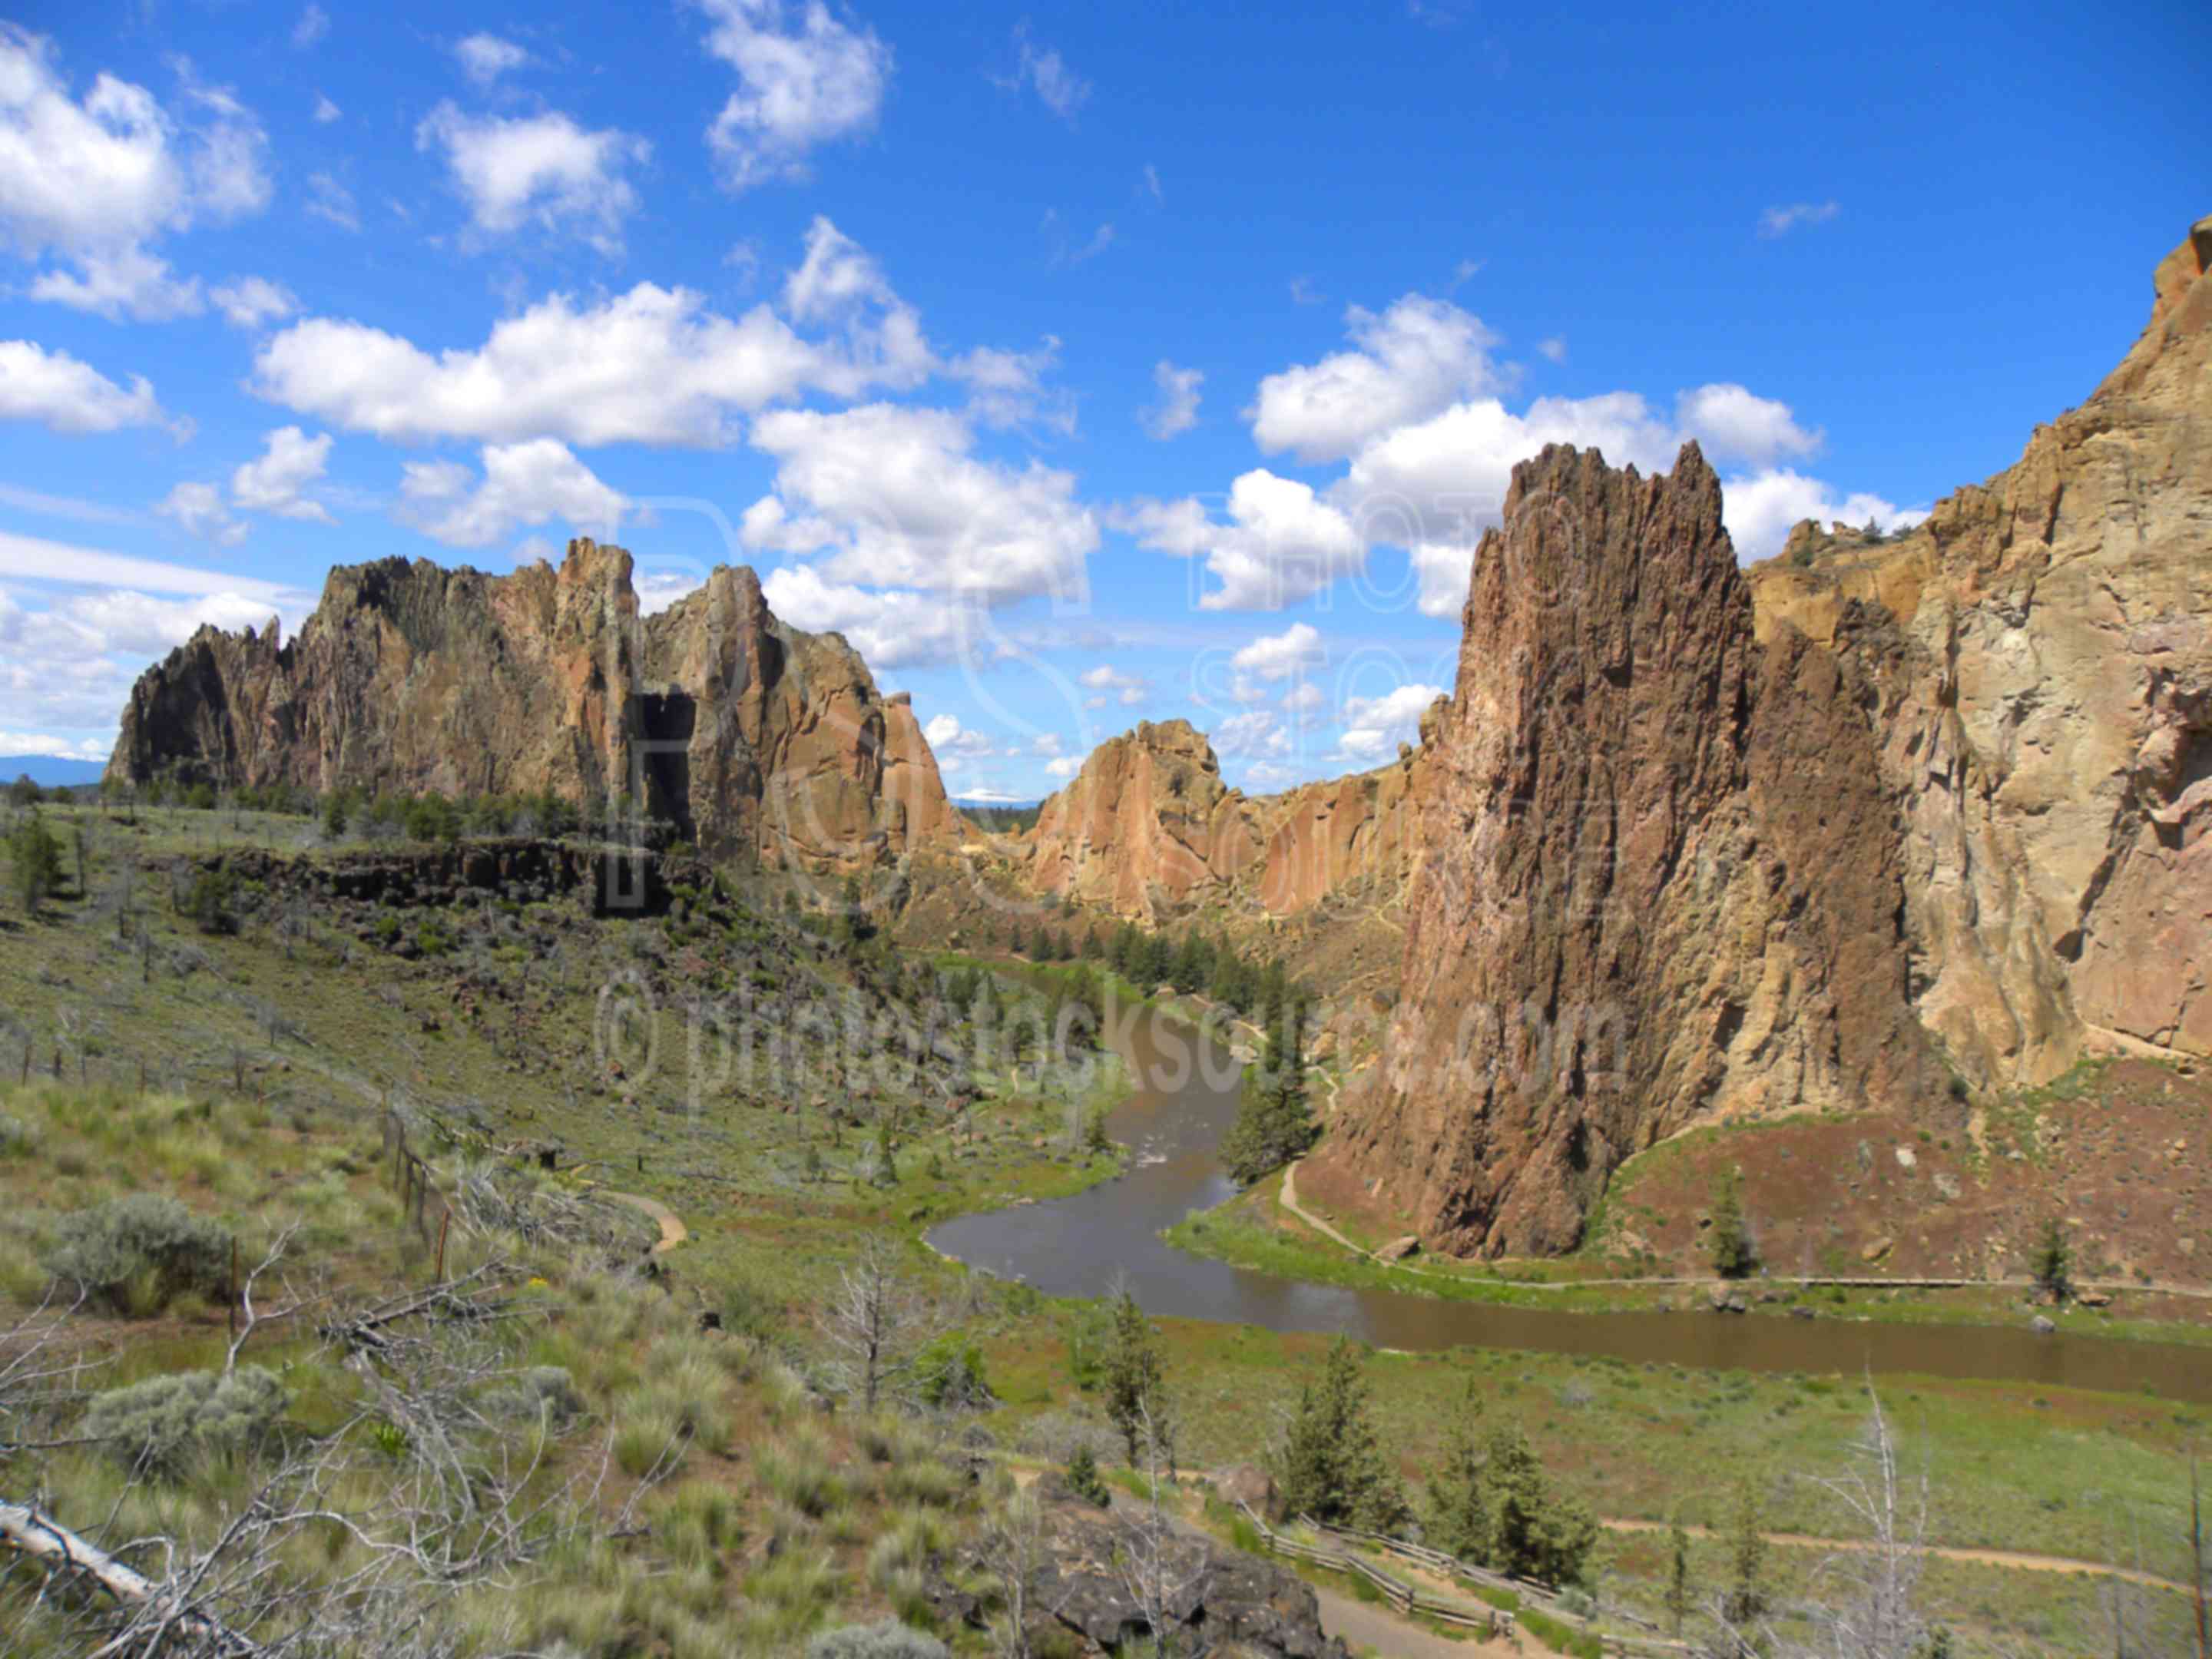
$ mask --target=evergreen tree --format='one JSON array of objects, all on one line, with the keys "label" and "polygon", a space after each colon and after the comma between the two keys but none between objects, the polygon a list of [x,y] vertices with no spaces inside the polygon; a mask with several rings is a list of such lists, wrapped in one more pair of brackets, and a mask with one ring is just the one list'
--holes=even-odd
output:
[{"label": "evergreen tree", "polygon": [[1669,1571],[1664,1601],[1671,1620],[1673,1637],[1680,1640],[1692,1605],[1692,1588],[1690,1569],[1690,1540],[1679,1507],[1669,1519]]},{"label": "evergreen tree", "polygon": [[1402,1523],[1407,1511],[1403,1492],[1383,1454],[1370,1417],[1364,1351],[1340,1334],[1331,1346],[1320,1382],[1306,1384],[1279,1457],[1276,1480],[1290,1514],[1383,1532]]},{"label": "evergreen tree", "polygon": [[1538,1459],[1518,1425],[1501,1425],[1492,1431],[1484,1476],[1488,1488],[1492,1565],[1501,1571],[1559,1586],[1579,1581],[1597,1536],[1597,1521],[1583,1504],[1553,1491]]},{"label": "evergreen tree", "polygon": [[1286,1012],[1258,1066],[1249,1068],[1237,1118],[1221,1144],[1219,1155],[1224,1169],[1239,1185],[1249,1186],[1267,1174],[1304,1154],[1319,1136],[1319,1127],[1310,1112],[1304,1067],[1302,1020],[1294,1008]]},{"label": "evergreen tree", "polygon": [[1079,1446],[1070,1460],[1066,1474],[1068,1487],[1079,1498],[1101,1509],[1110,1507],[1111,1495],[1098,1471],[1095,1455],[1087,1443]]},{"label": "evergreen tree", "polygon": [[1204,988],[1209,981],[1210,949],[1194,930],[1186,935],[1173,957],[1167,977],[1180,993],[1189,994]]},{"label": "evergreen tree", "polygon": [[61,848],[35,809],[21,817],[7,837],[11,865],[11,890],[25,915],[36,917],[46,899],[59,887],[62,872]]},{"label": "evergreen tree", "polygon": [[1425,1522],[1427,1543],[1474,1565],[1487,1565],[1491,1558],[1490,1519],[1484,1478],[1485,1454],[1480,1433],[1484,1403],[1474,1382],[1470,1379],[1459,1416],[1449,1432],[1441,1465],[1427,1481]]},{"label": "evergreen tree", "polygon": [[1109,1418],[1123,1437],[1129,1463],[1135,1468],[1142,1449],[1146,1416],[1149,1414],[1152,1431],[1172,1470],[1174,1466],[1174,1423],[1164,1385],[1163,1362],[1157,1337],[1130,1290],[1124,1285],[1115,1303],[1103,1367],[1105,1405]]},{"label": "evergreen tree", "polygon": [[1767,1546],[1763,1533],[1763,1505],[1753,1483],[1747,1477],[1739,1481],[1725,1542],[1729,1581],[1722,1598],[1722,1614],[1728,1624],[1739,1631],[1746,1630],[1767,1612],[1770,1601],[1763,1575]]},{"label": "evergreen tree", "polygon": [[1757,1266],[1757,1254],[1741,1200],[1739,1174],[1732,1166],[1721,1171],[1715,1180],[1708,1243],[1715,1271],[1725,1279],[1738,1279],[1748,1276]]},{"label": "evergreen tree", "polygon": [[2033,1255],[2032,1266],[2035,1283],[2056,1302],[2065,1300],[2072,1292],[2070,1275],[2072,1253],[2063,1223],[2055,1216],[2047,1220]]}]

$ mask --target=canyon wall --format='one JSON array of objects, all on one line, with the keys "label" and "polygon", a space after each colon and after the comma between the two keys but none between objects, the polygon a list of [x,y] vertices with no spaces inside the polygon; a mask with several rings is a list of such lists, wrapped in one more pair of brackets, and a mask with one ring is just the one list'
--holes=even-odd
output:
[{"label": "canyon wall", "polygon": [[[2151,323],[2128,356],[2083,405],[2036,429],[2019,462],[1983,485],[1958,490],[1911,535],[1879,546],[1802,535],[1801,550],[1751,572],[1762,631],[1790,624],[1858,658],[1877,690],[1871,719],[1881,779],[1903,825],[1918,1012],[1970,1074],[2001,1083],[2039,1084],[2100,1048],[2202,1054],[2212,1049],[2212,219],[2156,267]],[[1853,608],[1895,619],[1899,638],[1875,653],[1836,636]]]},{"label": "canyon wall", "polygon": [[750,569],[718,568],[702,587],[658,616],[640,617],[627,551],[578,538],[557,569],[541,562],[499,576],[395,558],[331,571],[319,606],[292,641],[280,643],[276,625],[232,635],[207,628],[140,678],[125,714],[108,775],[127,783],[167,778],[233,786],[284,783],[321,791],[343,786],[453,794],[550,792],[581,803],[629,792],[706,848],[809,868],[865,866],[955,834],[959,822],[905,697],[881,698],[863,661],[838,635],[803,634],[775,618]]},{"label": "canyon wall", "polygon": [[1608,467],[1598,453],[1557,445],[1516,470],[1503,531],[1486,535],[1474,559],[1456,687],[1436,729],[1400,988],[1382,1060],[1324,1158],[1355,1170],[1385,1206],[1418,1218],[1425,1240],[1448,1251],[1543,1252],[1571,1247],[1612,1170],[1633,1152],[1704,1115],[1850,1104],[1913,1075],[1922,1058],[1908,1011],[1898,839],[1876,786],[1859,684],[1846,662],[1792,632],[1768,649],[1755,642],[1750,591],[1722,524],[1720,483],[1694,445],[1661,477]]},{"label": "canyon wall", "polygon": [[1423,751],[1408,749],[1387,767],[1269,796],[1250,796],[1225,786],[1208,740],[1183,720],[1144,724],[1097,747],[1071,784],[1048,799],[1019,848],[1024,878],[1034,888],[1152,926],[1166,926],[1200,910],[1284,916],[1306,910],[1334,894],[1370,883],[1380,890],[1401,882],[1415,862]]},{"label": "canyon wall", "polygon": [[1693,446],[1659,479],[1559,447],[1516,469],[1504,531],[1486,537],[1474,564],[1457,686],[1434,737],[1400,992],[1382,1062],[1349,1100],[1316,1174],[1411,1218],[1434,1248],[1495,1254],[1571,1248],[1611,1172],[1631,1152],[1692,1123],[1810,1108],[1886,1108],[1925,1121],[1959,1113],[1958,1090],[2039,1082],[2091,1052],[2212,1053],[2212,220],[2158,267],[2150,329],[2085,405],[2038,429],[2016,465],[1940,503],[1924,525],[1893,541],[1801,526],[1784,558],[1741,572],[1721,526],[1719,486]]}]

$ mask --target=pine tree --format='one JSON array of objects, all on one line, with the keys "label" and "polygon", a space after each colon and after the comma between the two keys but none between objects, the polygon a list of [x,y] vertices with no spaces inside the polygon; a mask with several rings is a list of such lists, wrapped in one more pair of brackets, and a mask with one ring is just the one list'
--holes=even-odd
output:
[{"label": "pine tree", "polygon": [[1729,1583],[1722,1600],[1722,1615],[1730,1626],[1742,1632],[1765,1613],[1771,1602],[1763,1578],[1766,1547],[1763,1528],[1763,1506],[1753,1481],[1747,1478],[1739,1481],[1725,1544],[1729,1569]]},{"label": "pine tree", "polygon": [[61,848],[35,809],[19,818],[8,837],[13,892],[26,916],[37,916],[45,902],[61,884],[62,860]]},{"label": "pine tree", "polygon": [[1757,1253],[1742,1204],[1738,1172],[1732,1167],[1722,1170],[1716,1177],[1711,1209],[1711,1221],[1708,1242],[1715,1271],[1723,1278],[1736,1279],[1748,1276],[1757,1266]]},{"label": "pine tree", "polygon": [[1273,1034],[1261,1063],[1249,1070],[1237,1118],[1221,1144],[1219,1157],[1225,1170],[1239,1185],[1249,1186],[1273,1170],[1303,1155],[1319,1136],[1319,1127],[1310,1112],[1304,1068],[1302,1020],[1294,1008],[1287,1011]]},{"label": "pine tree", "polygon": [[1407,1507],[1397,1479],[1388,1465],[1370,1418],[1364,1350],[1340,1334],[1331,1346],[1319,1383],[1306,1385],[1278,1460],[1277,1483],[1291,1515],[1307,1515],[1320,1522],[1385,1531],[1403,1522]]},{"label": "pine tree", "polygon": [[1111,1496],[1097,1469],[1095,1455],[1087,1443],[1079,1446],[1070,1460],[1066,1472],[1067,1486],[1077,1497],[1099,1508],[1110,1506]]},{"label": "pine tree", "polygon": [[1491,1559],[1490,1520],[1484,1474],[1486,1456],[1480,1432],[1484,1406],[1475,1383],[1470,1379],[1459,1416],[1449,1432],[1441,1465],[1427,1481],[1425,1522],[1427,1542],[1468,1563],[1485,1566]]},{"label": "pine tree", "polygon": [[1156,1334],[1129,1289],[1125,1285],[1115,1302],[1103,1368],[1105,1403],[1108,1416],[1123,1437],[1129,1462],[1137,1465],[1147,1413],[1154,1435],[1173,1468],[1174,1423],[1164,1383],[1163,1362]]},{"label": "pine tree", "polygon": [[2063,1302],[2072,1292],[2070,1275],[2072,1253],[2063,1223],[2055,1216],[2047,1220],[2033,1255],[2033,1270],[2036,1284],[2056,1302]]},{"label": "pine tree", "polygon": [[1669,1572],[1664,1602],[1670,1617],[1674,1638],[1680,1639],[1693,1597],[1690,1566],[1690,1539],[1679,1507],[1669,1518]]},{"label": "pine tree", "polygon": [[1492,1431],[1485,1474],[1488,1490],[1492,1565],[1502,1571],[1557,1585],[1579,1581],[1597,1536],[1596,1518],[1578,1500],[1554,1492],[1523,1432],[1515,1425],[1501,1425]]}]

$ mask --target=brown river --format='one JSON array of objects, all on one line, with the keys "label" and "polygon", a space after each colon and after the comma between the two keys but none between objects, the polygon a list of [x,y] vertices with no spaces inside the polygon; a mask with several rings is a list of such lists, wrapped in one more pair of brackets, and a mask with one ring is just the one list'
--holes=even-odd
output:
[{"label": "brown river", "polygon": [[1235,1191],[1218,1165],[1214,1149],[1236,1115],[1240,1068],[1225,1049],[1183,1024],[1149,1012],[1111,1034],[1138,1086],[1108,1120],[1110,1135],[1137,1152],[1129,1173],[1069,1198],[955,1218],[929,1234],[935,1248],[970,1265],[1023,1279],[1050,1296],[1099,1297],[1122,1274],[1148,1314],[1255,1325],[1280,1332],[1346,1333],[1383,1348],[1438,1351],[1462,1346],[1595,1354],[1703,1369],[2003,1379],[2070,1389],[2154,1393],[2166,1399],[2212,1404],[2212,1350],[2175,1344],[2034,1334],[2026,1325],[1930,1326],[1691,1313],[1565,1313],[1299,1282],[1190,1255],[1170,1247],[1158,1234],[1188,1213],[1221,1204]]}]

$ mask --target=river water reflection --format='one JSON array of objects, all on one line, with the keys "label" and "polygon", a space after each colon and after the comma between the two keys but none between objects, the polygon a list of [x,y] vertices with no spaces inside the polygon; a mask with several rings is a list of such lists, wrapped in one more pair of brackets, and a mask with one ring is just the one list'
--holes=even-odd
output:
[{"label": "river water reflection", "polygon": [[1023,1279],[1050,1296],[1100,1296],[1123,1273],[1148,1314],[1253,1324],[1280,1332],[1346,1333],[1384,1347],[1431,1351],[1467,1346],[1596,1354],[1698,1368],[1857,1374],[1866,1371],[2017,1380],[2057,1387],[2132,1392],[2150,1389],[2167,1399],[2212,1404],[2212,1351],[2179,1345],[2035,1334],[2024,1328],[1898,1325],[1687,1313],[1563,1313],[1303,1283],[1186,1255],[1158,1236],[1191,1211],[1218,1206],[1233,1194],[1214,1153],[1237,1109],[1237,1068],[1232,1056],[1188,1026],[1148,1012],[1112,1035],[1139,1087],[1109,1117],[1109,1133],[1138,1151],[1131,1173],[1063,1200],[955,1218],[929,1234],[934,1247],[971,1265]]}]

